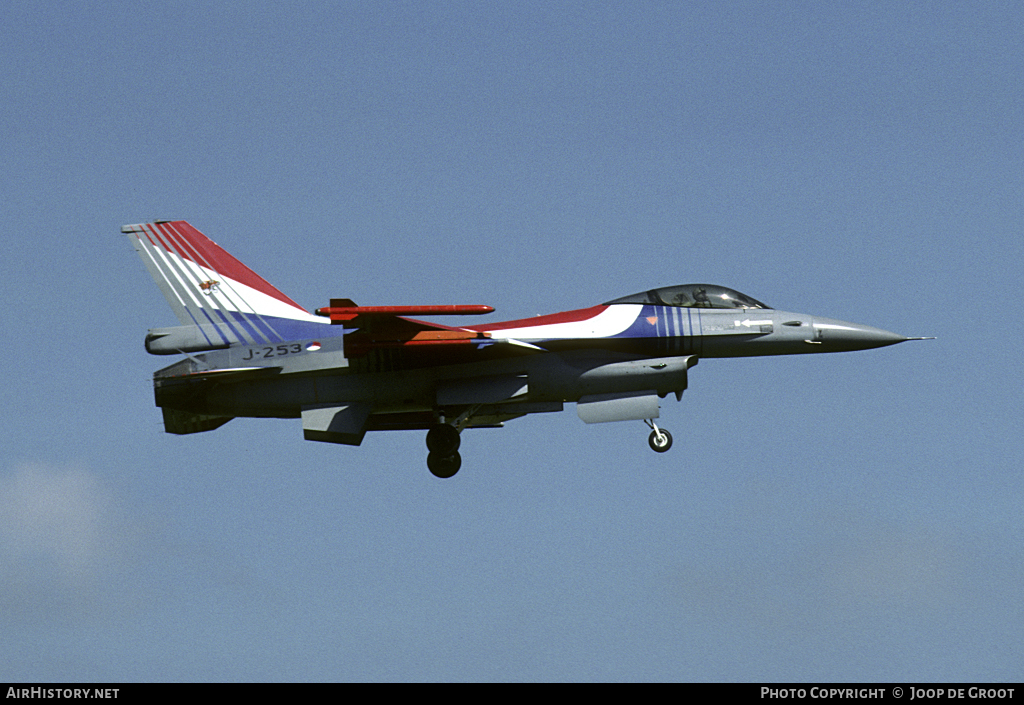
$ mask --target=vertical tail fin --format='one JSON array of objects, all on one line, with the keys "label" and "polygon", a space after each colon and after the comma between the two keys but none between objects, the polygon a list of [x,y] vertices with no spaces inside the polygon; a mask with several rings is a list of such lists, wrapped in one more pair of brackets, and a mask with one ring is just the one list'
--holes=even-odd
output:
[{"label": "vertical tail fin", "polygon": [[212,343],[231,343],[261,344],[286,340],[286,331],[296,321],[323,324],[324,320],[311,314],[185,221],[159,222],[123,226],[121,231],[128,236],[179,320],[186,326],[197,326]]}]

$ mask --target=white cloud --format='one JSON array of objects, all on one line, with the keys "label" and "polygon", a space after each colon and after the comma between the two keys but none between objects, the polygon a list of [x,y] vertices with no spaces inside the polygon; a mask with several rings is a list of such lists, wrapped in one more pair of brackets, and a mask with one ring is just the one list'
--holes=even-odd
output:
[{"label": "white cloud", "polygon": [[829,558],[824,560],[823,581],[825,588],[838,605],[898,605],[905,609],[943,609],[962,598],[965,558],[955,538],[923,527],[911,528],[879,525],[855,527],[829,547]]},{"label": "white cloud", "polygon": [[6,608],[2,611],[11,619],[34,619],[41,615],[74,617],[97,606],[100,595],[118,573],[126,551],[125,524],[112,494],[96,475],[80,468],[29,464],[20,466],[0,477],[0,602]]}]

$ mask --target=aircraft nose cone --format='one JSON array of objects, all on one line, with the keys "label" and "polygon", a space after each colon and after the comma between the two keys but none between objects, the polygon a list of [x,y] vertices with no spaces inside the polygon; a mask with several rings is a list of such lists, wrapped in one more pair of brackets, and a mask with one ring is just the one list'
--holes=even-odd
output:
[{"label": "aircraft nose cone", "polygon": [[815,342],[821,343],[826,349],[839,351],[868,349],[886,346],[906,341],[908,338],[892,332],[868,326],[830,319],[814,318]]}]

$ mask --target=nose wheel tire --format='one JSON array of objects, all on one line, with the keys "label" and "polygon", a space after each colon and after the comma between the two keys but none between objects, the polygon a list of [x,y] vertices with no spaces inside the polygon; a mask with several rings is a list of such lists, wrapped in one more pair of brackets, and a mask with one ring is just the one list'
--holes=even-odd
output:
[{"label": "nose wheel tire", "polygon": [[652,450],[659,453],[663,453],[667,451],[671,448],[673,441],[672,436],[666,429],[658,429],[651,432],[649,436],[649,444]]},{"label": "nose wheel tire", "polygon": [[450,455],[444,455],[434,452],[428,453],[427,462],[428,468],[433,475],[439,478],[445,479],[453,476],[457,473],[461,466],[461,457],[459,453],[455,452]]}]

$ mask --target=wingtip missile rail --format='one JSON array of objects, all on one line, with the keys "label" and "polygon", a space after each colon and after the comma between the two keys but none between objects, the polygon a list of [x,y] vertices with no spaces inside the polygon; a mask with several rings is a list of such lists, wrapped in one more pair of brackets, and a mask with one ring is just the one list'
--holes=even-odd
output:
[{"label": "wingtip missile rail", "polygon": [[330,306],[316,309],[315,314],[319,316],[330,318],[332,323],[343,323],[361,316],[375,315],[390,316],[455,315],[482,315],[494,312],[494,307],[483,305],[444,305],[422,306],[357,306],[349,299],[332,299]]}]

